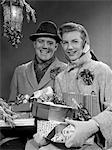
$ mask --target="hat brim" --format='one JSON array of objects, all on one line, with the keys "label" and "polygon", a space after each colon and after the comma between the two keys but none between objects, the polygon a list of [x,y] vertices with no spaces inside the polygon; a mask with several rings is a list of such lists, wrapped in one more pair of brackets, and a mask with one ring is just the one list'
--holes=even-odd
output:
[{"label": "hat brim", "polygon": [[37,34],[32,34],[29,38],[30,40],[35,41],[36,41],[37,38],[42,37],[49,37],[55,39],[57,43],[60,43],[61,39],[58,35],[46,33],[39,33]]}]

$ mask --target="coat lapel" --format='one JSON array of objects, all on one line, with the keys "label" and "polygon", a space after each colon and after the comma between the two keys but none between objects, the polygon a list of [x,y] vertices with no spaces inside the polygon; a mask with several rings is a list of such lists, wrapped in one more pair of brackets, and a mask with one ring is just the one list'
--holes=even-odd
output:
[{"label": "coat lapel", "polygon": [[34,61],[32,61],[27,67],[26,72],[26,76],[30,84],[34,90],[37,90],[38,88],[38,84],[34,70]]},{"label": "coat lapel", "polygon": [[46,84],[47,84],[51,81],[50,72],[52,69],[56,67],[59,62],[59,61],[56,57],[56,60],[50,65],[45,74],[41,80],[38,86],[38,89],[40,89],[44,88]]},{"label": "coat lapel", "polygon": [[60,61],[56,58],[54,62],[50,65],[45,74],[41,80],[39,84],[38,84],[34,70],[34,61],[32,61],[32,62],[28,64],[26,71],[26,76],[29,83],[34,90],[35,91],[43,88],[52,80],[50,76],[50,71],[56,67],[59,67],[60,65]]}]

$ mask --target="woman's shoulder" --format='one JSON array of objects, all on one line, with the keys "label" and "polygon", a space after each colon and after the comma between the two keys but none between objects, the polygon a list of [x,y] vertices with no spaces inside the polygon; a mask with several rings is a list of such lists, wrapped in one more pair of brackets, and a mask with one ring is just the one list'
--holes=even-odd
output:
[{"label": "woman's shoulder", "polygon": [[93,61],[94,65],[95,63],[95,68],[96,68],[100,70],[111,70],[110,66],[107,64],[101,61]]},{"label": "woman's shoulder", "polygon": [[95,67],[94,70],[96,73],[97,74],[103,75],[110,74],[112,75],[112,71],[110,67],[110,66],[105,63],[101,61],[95,61],[97,62],[93,62],[95,63]]}]

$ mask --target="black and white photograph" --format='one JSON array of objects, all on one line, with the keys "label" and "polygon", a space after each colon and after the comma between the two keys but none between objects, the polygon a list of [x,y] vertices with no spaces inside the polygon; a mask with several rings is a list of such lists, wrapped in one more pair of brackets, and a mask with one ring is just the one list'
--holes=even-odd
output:
[{"label": "black and white photograph", "polygon": [[0,42],[0,150],[112,150],[112,0],[0,0],[0,7],[1,35]]}]

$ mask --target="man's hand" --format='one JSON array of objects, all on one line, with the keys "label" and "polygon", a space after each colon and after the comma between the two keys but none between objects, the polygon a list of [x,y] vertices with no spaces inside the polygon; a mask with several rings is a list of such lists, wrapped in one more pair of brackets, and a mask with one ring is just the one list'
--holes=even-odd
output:
[{"label": "man's hand", "polygon": [[99,130],[97,125],[96,121],[92,120],[92,119],[88,121],[77,121],[65,119],[65,121],[69,124],[73,125],[75,128],[76,129],[74,133],[71,137],[71,138],[66,141],[65,143],[66,147],[70,148],[71,147],[79,147],[86,143],[86,140],[89,140],[87,139]]}]

